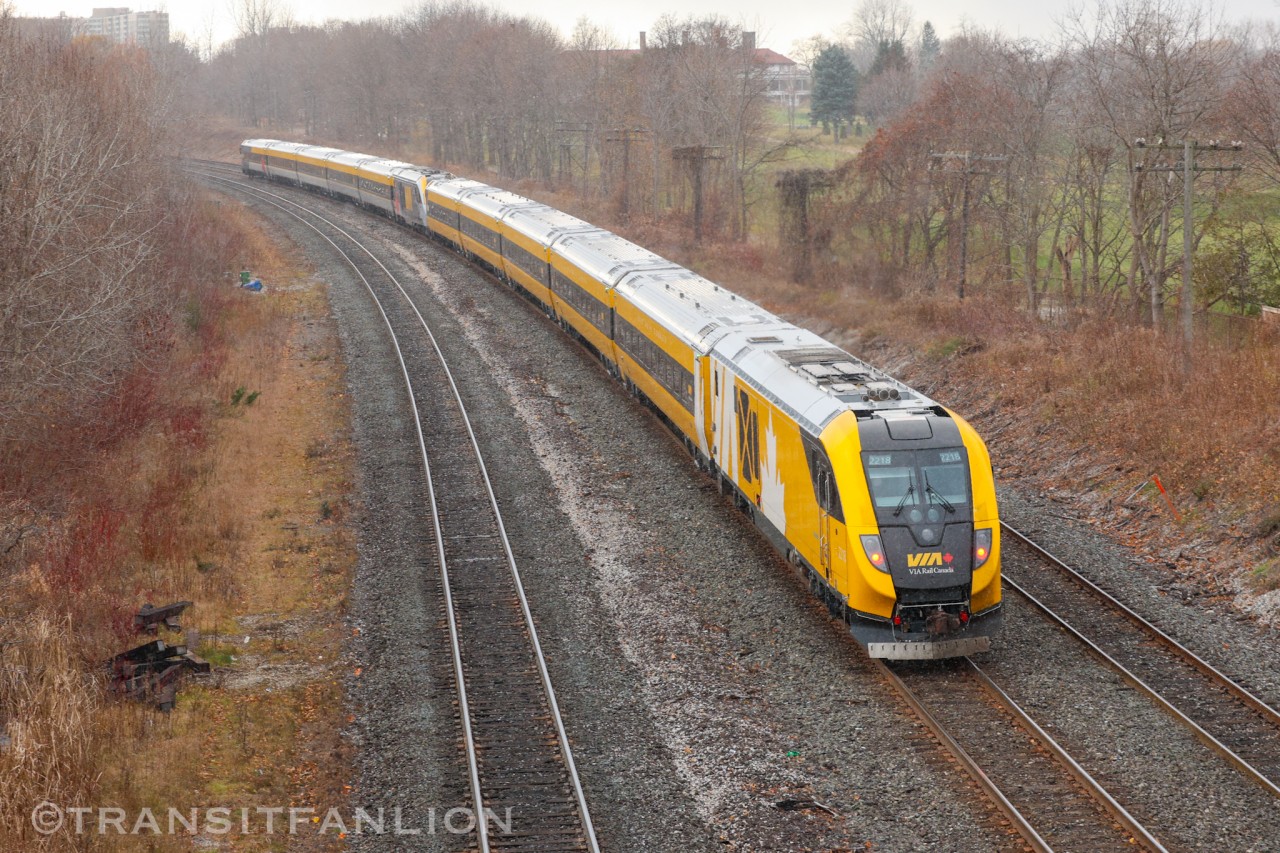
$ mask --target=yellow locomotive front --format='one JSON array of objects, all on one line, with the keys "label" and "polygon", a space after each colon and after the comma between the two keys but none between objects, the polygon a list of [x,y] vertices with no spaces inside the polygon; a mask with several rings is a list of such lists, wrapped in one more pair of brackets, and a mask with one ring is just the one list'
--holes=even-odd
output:
[{"label": "yellow locomotive front", "polygon": [[1001,620],[999,525],[991,463],[985,445],[966,422],[938,406],[925,412],[893,412],[861,417],[846,412],[823,432],[822,440],[833,466],[847,529],[846,599],[852,632],[874,658],[932,659],[986,651]]}]

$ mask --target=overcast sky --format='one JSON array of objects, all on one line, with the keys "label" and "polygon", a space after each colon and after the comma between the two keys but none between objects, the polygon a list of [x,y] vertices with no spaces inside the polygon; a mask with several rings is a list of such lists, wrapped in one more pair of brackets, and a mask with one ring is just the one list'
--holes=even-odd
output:
[{"label": "overcast sky", "polygon": [[[488,5],[500,7],[518,15],[535,14],[570,34],[578,18],[585,17],[613,32],[621,44],[635,46],[638,34],[666,12],[687,15],[719,14],[758,32],[757,44],[787,54],[795,41],[814,35],[833,37],[852,16],[857,0],[618,0],[543,0],[534,4],[524,0],[489,0]],[[928,19],[944,39],[964,24],[1017,36],[1053,39],[1062,20],[1077,14],[1072,9],[1092,9],[1097,3],[1078,0],[907,0],[917,25]],[[234,0],[135,0],[132,11],[168,10],[173,34],[184,34],[192,44],[220,43],[234,35],[230,9]],[[299,23],[319,23],[332,18],[360,19],[395,15],[421,4],[412,0],[281,0]],[[1232,23],[1248,20],[1280,23],[1280,0],[1215,0],[1214,6]],[[63,12],[70,16],[88,16],[93,8],[111,5],[112,0],[79,3],[72,0],[8,0],[18,15],[53,16]],[[113,0],[123,6],[129,1]]]}]

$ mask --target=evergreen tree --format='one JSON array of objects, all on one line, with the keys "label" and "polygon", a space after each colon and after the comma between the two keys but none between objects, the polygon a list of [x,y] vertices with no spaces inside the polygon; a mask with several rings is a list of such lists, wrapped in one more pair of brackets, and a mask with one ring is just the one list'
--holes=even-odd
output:
[{"label": "evergreen tree", "polygon": [[875,59],[868,73],[869,78],[873,78],[889,70],[908,70],[910,66],[902,40],[896,39],[891,41],[883,41],[879,42]]},{"label": "evergreen tree", "polygon": [[825,48],[814,61],[812,66],[813,78],[810,119],[812,123],[822,122],[824,133],[829,131],[832,124],[843,122],[851,123],[855,110],[858,87],[858,72],[845,50],[838,46],[832,45]]},{"label": "evergreen tree", "polygon": [[922,68],[927,68],[931,66],[940,54],[942,46],[939,38],[931,22],[927,21],[922,26],[919,49],[919,63]]}]

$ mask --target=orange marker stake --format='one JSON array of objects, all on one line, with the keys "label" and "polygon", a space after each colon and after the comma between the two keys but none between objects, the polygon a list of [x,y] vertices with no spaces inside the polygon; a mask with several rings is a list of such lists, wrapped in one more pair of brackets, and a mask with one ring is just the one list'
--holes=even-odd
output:
[{"label": "orange marker stake", "polygon": [[1165,489],[1158,476],[1154,475],[1153,474],[1152,479],[1161,493],[1175,518],[1175,520],[1181,521],[1180,515],[1172,503]]}]

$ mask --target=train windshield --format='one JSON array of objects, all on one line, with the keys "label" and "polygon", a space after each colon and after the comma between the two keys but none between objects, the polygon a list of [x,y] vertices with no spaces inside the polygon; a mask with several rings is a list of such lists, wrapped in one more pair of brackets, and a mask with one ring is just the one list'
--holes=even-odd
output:
[{"label": "train windshield", "polygon": [[966,452],[963,447],[906,451],[870,451],[861,453],[873,504],[881,524],[916,524],[928,521],[961,520],[970,516],[970,487]]}]

